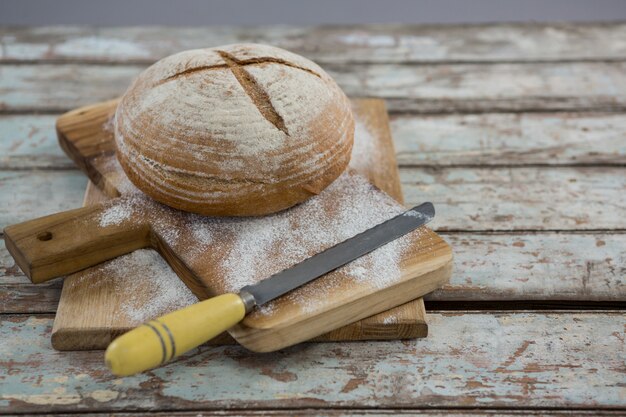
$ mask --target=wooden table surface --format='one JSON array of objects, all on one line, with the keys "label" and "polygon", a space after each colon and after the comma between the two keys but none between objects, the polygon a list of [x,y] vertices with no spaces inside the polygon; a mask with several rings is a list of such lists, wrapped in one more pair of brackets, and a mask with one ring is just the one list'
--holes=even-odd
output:
[{"label": "wooden table surface", "polygon": [[102,365],[102,352],[55,352],[50,346],[50,333],[62,281],[36,286],[30,284],[1,245],[0,251],[0,413],[91,413],[159,411],[166,415],[225,415],[218,410],[229,409],[233,415],[339,415],[349,412],[371,415],[490,415],[494,413],[546,415],[612,414],[626,411],[626,84],[626,23],[582,24],[447,26],[259,27],[168,28],[158,27],[102,28],[66,27],[0,28],[0,226],[80,206],[86,180],[56,145],[54,118],[70,108],[119,96],[135,74],[160,57],[185,49],[246,41],[269,43],[308,56],[322,65],[351,96],[373,96],[387,99],[407,204],[428,200],[435,202],[439,213],[434,226],[455,248],[455,272],[449,285],[426,298],[431,335],[423,340],[380,342],[304,344],[271,354],[252,354],[239,347],[204,347],[168,366],[135,377],[116,379]]}]

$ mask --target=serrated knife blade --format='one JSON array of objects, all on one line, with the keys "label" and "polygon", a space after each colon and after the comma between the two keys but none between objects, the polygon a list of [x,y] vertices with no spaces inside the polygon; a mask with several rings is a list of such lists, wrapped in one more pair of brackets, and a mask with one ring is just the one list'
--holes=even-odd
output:
[{"label": "serrated knife blade", "polygon": [[255,305],[262,305],[330,272],[406,234],[427,223],[435,217],[434,204],[427,202],[411,209],[329,248],[255,284],[246,286],[240,290],[240,294],[244,300]]}]

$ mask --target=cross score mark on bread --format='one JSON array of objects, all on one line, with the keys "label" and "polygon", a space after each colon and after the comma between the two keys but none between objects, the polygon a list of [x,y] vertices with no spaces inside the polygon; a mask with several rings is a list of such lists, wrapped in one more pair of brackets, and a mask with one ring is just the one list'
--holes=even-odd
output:
[{"label": "cross score mark on bread", "polygon": [[276,110],[272,104],[269,96],[249,72],[245,70],[245,66],[272,63],[283,65],[301,70],[309,73],[321,79],[321,75],[307,68],[303,67],[282,59],[271,57],[262,57],[240,60],[228,52],[220,50],[215,50],[225,62],[224,64],[194,67],[177,73],[162,80],[155,85],[159,85],[169,81],[201,71],[217,69],[230,69],[233,74],[243,89],[266,120],[273,124],[277,128],[289,136],[289,133],[282,117]]},{"label": "cross score mark on bread", "polygon": [[184,51],[158,61],[140,74],[122,97],[115,114],[115,136],[118,160],[131,181],[145,193],[160,202],[178,209],[210,216],[244,216],[269,214],[289,208],[321,192],[343,172],[349,163],[354,133],[354,121],[349,100],[334,81],[315,63],[295,54],[268,45],[250,44],[234,44],[220,47]]}]

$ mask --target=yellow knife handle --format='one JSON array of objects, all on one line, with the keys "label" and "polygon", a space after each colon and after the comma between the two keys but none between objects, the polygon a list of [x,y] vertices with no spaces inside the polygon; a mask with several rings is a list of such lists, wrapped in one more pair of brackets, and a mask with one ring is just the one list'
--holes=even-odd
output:
[{"label": "yellow knife handle", "polygon": [[246,313],[246,308],[243,300],[238,294],[228,293],[198,303],[165,315],[142,325],[130,331],[115,339],[108,347],[105,354],[105,361],[110,370],[117,376],[123,376],[135,374],[161,365],[213,338],[241,321]]}]

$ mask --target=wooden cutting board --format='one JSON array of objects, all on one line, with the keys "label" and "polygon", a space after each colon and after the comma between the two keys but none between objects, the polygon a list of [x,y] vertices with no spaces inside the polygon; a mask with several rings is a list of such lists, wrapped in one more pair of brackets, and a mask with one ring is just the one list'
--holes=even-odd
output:
[{"label": "wooden cutting board", "polygon": [[[164,280],[162,276],[172,277],[173,271],[161,272],[161,279],[143,279],[141,290],[131,294],[120,292],[118,288],[128,288],[135,285],[137,277],[154,271],[155,266],[144,266],[131,255],[123,255],[123,262],[135,270],[122,272],[115,268],[93,267],[66,277],[52,333],[52,343],[57,350],[105,349],[113,338],[148,320],[183,306],[189,300],[188,295],[173,282]],[[375,99],[354,100],[355,117],[359,120],[353,167],[357,171],[367,176],[371,181],[398,201],[403,200],[393,146],[384,101]],[[75,146],[70,140],[76,137],[74,132],[86,130],[84,125],[63,117],[59,122],[60,130],[69,132],[60,136],[61,142],[75,161],[111,195],[119,195],[117,188],[126,181],[118,170],[105,170],[106,165],[100,157],[108,158],[113,150],[111,133],[101,128],[115,108],[115,100],[101,106],[87,108],[80,118],[88,121],[87,125],[100,127],[92,134],[88,134]],[[416,338],[428,335],[423,299],[419,298],[402,305],[331,331],[316,338],[315,341],[335,341]],[[110,196],[90,182],[86,191],[84,205],[96,204],[108,200]],[[214,344],[231,344],[236,342],[227,332],[210,342]],[[164,268],[156,253],[141,254]],[[178,289],[174,297],[161,288],[165,285],[174,286]],[[100,285],[91,285],[86,276],[95,277],[90,281],[98,281]],[[94,177],[94,173],[101,173],[100,177]],[[95,161],[98,167],[93,169]]]},{"label": "wooden cutting board", "polygon": [[[196,296],[203,298],[229,290],[221,274],[215,274],[229,246],[211,243],[209,252],[192,254],[190,249],[199,247],[199,237],[184,228],[190,223],[199,221],[198,217],[166,208],[134,191],[120,169],[112,152],[111,134],[103,126],[117,104],[113,101],[80,109],[63,116],[57,125],[62,146],[107,196],[123,196],[92,207],[54,216],[7,229],[8,245],[20,264],[35,281],[63,273],[84,268],[142,247],[151,246],[159,251]],[[264,351],[278,349],[319,335],[392,307],[406,303],[416,296],[431,291],[450,277],[451,251],[448,245],[430,230],[423,228],[408,237],[400,260],[398,277],[382,286],[372,286],[375,276],[358,282],[339,270],[273,303],[270,310],[254,312],[229,332],[236,340],[253,350]],[[107,284],[116,281],[98,274],[116,269],[100,266],[70,276],[65,284],[53,338],[54,347],[65,349],[104,347],[113,336],[136,324],[120,311],[120,291]],[[378,153],[380,165],[371,164],[367,174],[374,183],[399,195],[399,184],[390,140],[387,129],[387,152]],[[361,198],[366,205],[376,192],[379,198],[390,198],[373,189],[354,191],[355,186],[318,195],[324,216],[322,226],[332,220],[334,203],[344,198]],[[423,310],[423,304],[419,300],[369,320],[384,326],[371,326],[380,330],[391,323],[398,331],[409,316],[415,319]],[[382,114],[386,129],[386,114],[380,102],[363,101],[355,104],[357,115],[361,114],[368,130],[375,131]],[[369,334],[359,322],[328,336],[326,340]],[[234,225],[218,223],[210,227],[218,242],[228,242]],[[280,253],[270,253],[271,263],[282,269]],[[258,220],[247,219],[245,225],[244,229],[258,225]],[[357,180],[358,175],[345,173],[348,182]],[[390,186],[381,185],[382,179],[393,178]],[[307,216],[317,213],[303,208],[297,207]],[[85,343],[85,335],[98,341]],[[303,297],[307,298],[306,309],[301,306]],[[135,303],[142,298],[133,292]],[[412,336],[396,332],[395,337]],[[324,248],[313,249],[307,256]],[[384,331],[378,336],[383,337],[390,333]],[[116,268],[122,275],[128,271]],[[106,320],[93,320],[104,315]],[[172,236],[184,232],[184,236]]]}]

